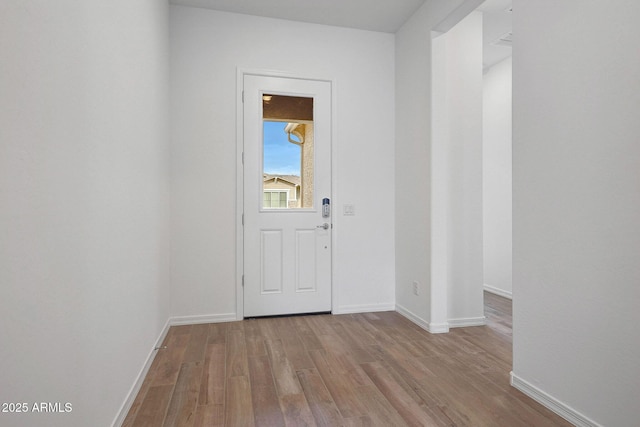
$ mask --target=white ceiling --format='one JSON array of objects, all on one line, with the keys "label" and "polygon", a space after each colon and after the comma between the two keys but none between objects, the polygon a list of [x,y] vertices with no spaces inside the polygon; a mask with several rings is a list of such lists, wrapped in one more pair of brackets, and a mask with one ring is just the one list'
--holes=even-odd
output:
[{"label": "white ceiling", "polygon": [[276,18],[313,23],[330,25],[391,33],[395,33],[418,8],[423,4],[425,0],[170,0],[170,3],[244,14]]},{"label": "white ceiling", "polygon": [[[391,33],[395,33],[426,0],[169,0],[173,4],[204,8],[236,13],[352,28]],[[501,45],[494,45],[493,42],[501,35],[511,31],[511,13],[506,11],[511,7],[512,0],[486,0],[478,9],[484,13],[484,28],[483,32],[484,54],[483,64],[485,69],[511,55],[511,48]]]},{"label": "white ceiling", "polygon": [[506,58],[512,55],[512,48],[503,44],[495,44],[499,37],[512,31],[512,13],[508,11],[512,5],[512,0],[487,0],[477,9],[483,13],[483,68],[487,69]]}]

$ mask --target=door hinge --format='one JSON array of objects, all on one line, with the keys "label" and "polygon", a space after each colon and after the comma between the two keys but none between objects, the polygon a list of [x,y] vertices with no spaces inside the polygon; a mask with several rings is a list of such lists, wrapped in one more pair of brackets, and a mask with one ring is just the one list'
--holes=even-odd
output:
[{"label": "door hinge", "polygon": [[244,104],[244,91],[242,91],[242,101]]},{"label": "door hinge", "polygon": [[243,227],[244,225],[244,212],[241,216],[241,220]]},{"label": "door hinge", "polygon": [[242,163],[244,166],[244,152],[242,152]]},{"label": "door hinge", "polygon": [[244,275],[242,275],[242,287],[244,287]]}]

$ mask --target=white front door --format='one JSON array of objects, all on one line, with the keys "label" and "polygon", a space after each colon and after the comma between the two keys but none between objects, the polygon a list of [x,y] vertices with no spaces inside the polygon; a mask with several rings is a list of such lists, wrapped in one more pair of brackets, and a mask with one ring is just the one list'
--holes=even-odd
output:
[{"label": "white front door", "polygon": [[331,199],[331,82],[324,81],[245,75],[243,83],[244,191],[244,311],[245,317],[331,311],[331,271],[332,227],[331,214],[322,208]]}]

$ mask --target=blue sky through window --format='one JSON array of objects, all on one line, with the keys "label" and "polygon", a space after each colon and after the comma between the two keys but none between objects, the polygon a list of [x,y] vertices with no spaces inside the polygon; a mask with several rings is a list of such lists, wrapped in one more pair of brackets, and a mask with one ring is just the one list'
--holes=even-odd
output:
[{"label": "blue sky through window", "polygon": [[264,173],[280,175],[295,175],[300,176],[300,171],[301,151],[300,146],[289,142],[284,129],[287,124],[286,122],[282,122],[264,121],[263,127],[264,137],[264,167]]}]

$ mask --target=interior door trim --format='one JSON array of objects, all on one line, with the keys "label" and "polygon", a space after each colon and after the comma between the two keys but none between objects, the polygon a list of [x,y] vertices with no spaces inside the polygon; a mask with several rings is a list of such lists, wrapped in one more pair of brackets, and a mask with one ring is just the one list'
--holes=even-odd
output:
[{"label": "interior door trim", "polygon": [[331,289],[332,309],[339,307],[339,299],[336,287],[335,266],[338,243],[338,234],[340,218],[337,208],[339,201],[337,197],[337,149],[336,145],[337,137],[336,90],[337,85],[335,79],[302,75],[279,71],[262,69],[251,69],[238,67],[236,71],[236,213],[235,217],[236,221],[236,320],[244,320],[244,294],[243,290],[244,258],[244,230],[243,221],[244,199],[244,175],[243,162],[244,140],[244,123],[243,100],[244,78],[247,75],[270,77],[276,77],[328,82],[330,86],[331,94],[331,197],[334,212],[332,216],[333,226],[332,230],[331,279]]}]

